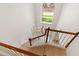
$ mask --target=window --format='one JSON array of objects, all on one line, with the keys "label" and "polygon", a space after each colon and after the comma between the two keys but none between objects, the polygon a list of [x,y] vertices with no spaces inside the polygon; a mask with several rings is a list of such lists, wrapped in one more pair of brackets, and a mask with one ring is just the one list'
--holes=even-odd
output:
[{"label": "window", "polygon": [[54,3],[43,3],[42,6],[42,22],[45,23],[52,23],[52,22],[54,19],[54,10],[55,6]]}]

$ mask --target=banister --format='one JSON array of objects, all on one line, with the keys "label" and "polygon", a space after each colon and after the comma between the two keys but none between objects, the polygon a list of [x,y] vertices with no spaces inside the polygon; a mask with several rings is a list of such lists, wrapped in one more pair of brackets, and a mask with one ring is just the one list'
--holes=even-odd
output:
[{"label": "banister", "polygon": [[33,56],[40,56],[40,55],[33,53],[29,51],[24,50],[19,48],[17,48],[13,46],[6,44],[0,42],[0,46],[2,46],[11,50],[16,51],[20,53],[22,53],[26,55]]},{"label": "banister", "polygon": [[41,37],[46,35],[46,42],[47,44],[49,33],[50,31],[63,33],[73,35],[75,36],[71,39],[70,43],[69,41],[65,47],[67,48],[70,44],[77,36],[79,33],[79,32],[77,33],[65,31],[53,29],[49,29],[51,28],[49,27],[45,29],[45,34],[32,38],[29,39],[30,43],[30,45],[32,45],[31,40],[34,39]]},{"label": "banister", "polygon": [[45,29],[45,33],[41,35],[31,38],[29,39],[35,39],[46,35],[47,29]]},{"label": "banister", "polygon": [[31,38],[29,38],[30,46],[32,46],[32,42],[31,41],[37,38],[39,38],[45,36],[47,32],[47,29],[45,29],[45,33],[41,35]]},{"label": "banister", "polygon": [[47,34],[42,34],[44,35],[40,35],[38,36],[33,38],[29,38],[30,46],[32,46],[32,42],[31,41],[37,38],[45,36]]},{"label": "banister", "polygon": [[49,31],[60,32],[60,33],[64,33],[72,35],[74,35],[74,37],[66,44],[65,48],[67,48],[76,37],[78,36],[79,32],[76,33],[64,31],[52,29],[49,28]]},{"label": "banister", "polygon": [[78,36],[79,32],[77,32],[73,38],[69,41],[65,47],[67,48],[76,37]]},{"label": "banister", "polygon": [[33,38],[29,38],[31,39],[35,39],[46,35],[44,34],[37,36]]},{"label": "banister", "polygon": [[76,33],[64,31],[53,29],[49,29],[49,31],[59,32],[68,34],[75,35]]}]

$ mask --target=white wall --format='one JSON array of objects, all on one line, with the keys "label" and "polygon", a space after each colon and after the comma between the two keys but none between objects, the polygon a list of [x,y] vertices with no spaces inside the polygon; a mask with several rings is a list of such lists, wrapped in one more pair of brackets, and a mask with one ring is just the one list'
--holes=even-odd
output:
[{"label": "white wall", "polygon": [[34,18],[35,20],[34,15],[34,8],[33,4],[28,3],[30,4],[26,3],[28,4],[10,4],[6,3],[8,4],[0,4],[0,42],[4,42],[9,44],[15,46],[19,47],[22,43],[26,42],[31,35],[31,31],[33,26],[34,26]]},{"label": "white wall", "polygon": [[79,17],[79,4],[77,4],[71,3],[73,4],[69,3],[71,4],[64,4],[61,14],[59,20],[58,28],[61,28],[61,30],[64,29],[62,30],[70,31],[73,32],[71,31],[75,32],[79,31],[79,19],[78,21]]},{"label": "white wall", "polygon": [[[68,4],[64,4],[62,11],[60,15],[58,26],[57,28],[63,30],[73,32],[78,32],[79,30],[79,4],[69,3],[70,4],[66,3]],[[72,43],[67,50],[67,54],[70,55],[79,55],[79,53],[76,52],[79,52],[79,38],[76,38]]]}]

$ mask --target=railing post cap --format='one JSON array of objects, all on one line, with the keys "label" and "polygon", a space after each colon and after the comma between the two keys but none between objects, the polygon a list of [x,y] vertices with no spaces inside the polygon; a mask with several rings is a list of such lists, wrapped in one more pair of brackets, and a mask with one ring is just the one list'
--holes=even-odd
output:
[{"label": "railing post cap", "polygon": [[50,27],[48,27],[47,30],[50,30]]},{"label": "railing post cap", "polygon": [[31,40],[31,38],[28,39]]}]

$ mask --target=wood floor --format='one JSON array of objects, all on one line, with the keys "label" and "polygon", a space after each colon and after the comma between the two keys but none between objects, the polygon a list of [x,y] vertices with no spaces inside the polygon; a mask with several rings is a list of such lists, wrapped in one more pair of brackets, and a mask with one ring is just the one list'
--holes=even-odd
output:
[{"label": "wood floor", "polygon": [[41,45],[37,46],[28,47],[28,44],[30,43],[26,43],[22,45],[21,48],[22,49],[27,50],[40,55],[53,56],[66,56],[66,50],[67,49],[63,48],[56,46],[48,44]]}]

